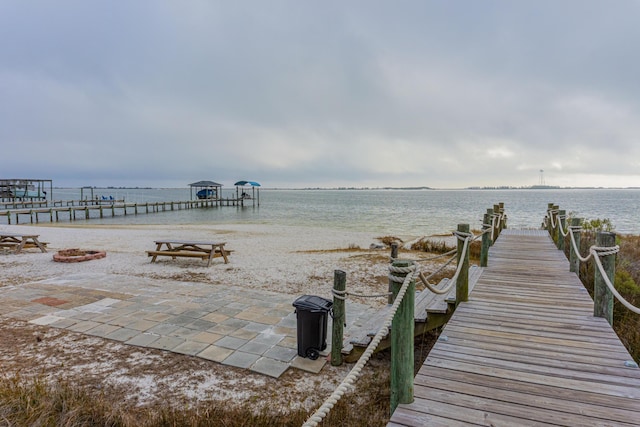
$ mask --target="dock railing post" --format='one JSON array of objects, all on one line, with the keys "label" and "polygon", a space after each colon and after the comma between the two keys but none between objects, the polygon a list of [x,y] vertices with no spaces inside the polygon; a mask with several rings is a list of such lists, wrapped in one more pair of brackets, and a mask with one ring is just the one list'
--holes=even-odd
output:
[{"label": "dock railing post", "polygon": [[495,222],[494,235],[494,243],[496,239],[497,240],[500,234],[501,230],[502,216],[501,216],[499,204],[494,204],[493,207],[494,214],[497,218],[497,221]]},{"label": "dock railing post", "polygon": [[559,206],[554,204],[553,207],[553,213],[554,223],[555,225],[553,229],[553,240],[557,248],[558,244],[559,224],[559,220],[558,216],[559,212]]},{"label": "dock railing post", "polygon": [[[606,283],[597,265],[595,269],[594,294],[594,317],[602,317],[606,319],[610,325],[613,325],[613,314],[614,298]],[[615,271],[615,263],[616,255],[614,253],[601,256],[601,262],[607,276],[611,283],[614,283]],[[596,235],[596,247],[611,247],[615,246],[616,234],[611,232],[598,232]]]},{"label": "dock railing post", "polygon": [[[392,263],[397,259],[398,255],[398,245],[395,241],[391,244],[391,248],[390,261]],[[393,286],[391,281],[389,281],[388,290],[389,294],[388,299],[388,304],[393,304],[393,300],[394,298],[392,292],[393,292],[392,287]]]},{"label": "dock railing post", "polygon": [[552,239],[554,238],[553,227],[552,217],[553,203],[548,203],[547,212],[547,220],[548,218],[547,226],[547,230],[549,234]]},{"label": "dock railing post", "polygon": [[483,232],[482,237],[480,261],[480,267],[487,267],[488,261],[488,254],[490,243],[490,238],[488,230],[489,226],[490,217],[487,212],[483,217],[483,224],[482,228]]},{"label": "dock railing post", "polygon": [[[414,328],[415,280],[412,279],[401,303],[392,321],[391,332],[391,367],[390,390],[390,413],[393,414],[399,403],[412,403],[414,399]],[[395,299],[402,286],[402,282],[393,281],[393,298]],[[407,268],[411,265],[409,261],[395,261],[392,265],[397,268]],[[399,278],[405,278],[407,273],[390,273]]]},{"label": "dock railing post", "polygon": [[486,213],[488,216],[488,221],[487,223],[492,230],[490,234],[489,235],[489,244],[491,247],[494,243],[495,238],[494,234],[495,230],[494,231],[493,226],[494,212],[492,208],[487,208]]},{"label": "dock railing post", "polygon": [[549,228],[550,235],[553,241],[557,248],[557,214],[558,206],[556,205],[552,205],[549,209],[549,214],[550,230]]},{"label": "dock railing post", "polygon": [[[581,241],[581,236],[580,227],[582,223],[582,218],[572,218],[571,221],[570,231],[572,234],[576,244],[578,250],[579,252]],[[578,257],[578,253],[571,243],[570,250],[570,271],[579,274],[579,267],[580,261]]]},{"label": "dock railing post", "polygon": [[[456,282],[456,300],[455,305],[457,306],[461,302],[468,301],[469,257],[469,250],[463,252],[464,246],[464,241],[458,238],[457,243],[457,260],[458,264],[462,263],[462,266]],[[459,232],[468,234],[470,230],[469,224],[458,224],[457,231]]]},{"label": "dock railing post", "polygon": [[346,278],[346,272],[339,270],[334,270],[334,294],[332,310],[333,310],[332,331],[331,365],[334,366],[339,366],[343,364],[342,355],[343,339],[345,319],[345,302]]},{"label": "dock railing post", "polygon": [[500,211],[501,217],[501,231],[505,229],[507,229],[507,219],[505,215],[504,214],[505,209],[504,206],[505,205],[504,202],[499,202]]},{"label": "dock railing post", "polygon": [[565,245],[564,242],[564,237],[562,233],[565,229],[566,225],[566,211],[564,210],[559,210],[558,213],[557,222],[558,220],[557,246],[559,250],[564,250]]}]

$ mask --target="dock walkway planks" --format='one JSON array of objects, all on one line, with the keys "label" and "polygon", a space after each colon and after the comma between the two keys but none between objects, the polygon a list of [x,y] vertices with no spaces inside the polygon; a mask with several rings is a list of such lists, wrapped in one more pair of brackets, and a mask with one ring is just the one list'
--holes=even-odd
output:
[{"label": "dock walkway planks", "polygon": [[545,231],[505,230],[490,251],[489,264],[478,281],[467,303],[460,304],[414,380],[414,403],[399,405],[390,420],[388,426],[451,426],[466,425],[516,426],[521,425],[612,426],[640,426],[640,369],[626,366],[633,360],[605,319],[593,317],[593,302],[576,275],[569,271],[569,265],[563,253],[557,250]]}]

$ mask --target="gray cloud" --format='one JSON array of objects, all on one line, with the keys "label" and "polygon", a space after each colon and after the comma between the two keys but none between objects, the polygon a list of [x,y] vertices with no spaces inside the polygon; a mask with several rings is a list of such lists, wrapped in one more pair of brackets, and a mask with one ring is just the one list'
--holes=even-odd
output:
[{"label": "gray cloud", "polygon": [[537,184],[539,169],[545,169],[547,184],[640,186],[640,172],[638,58],[633,49],[640,31],[634,21],[640,11],[640,2],[624,0],[611,4],[592,1],[541,2],[475,1],[429,2],[325,2],[314,4],[289,1],[191,2],[185,3],[146,1],[130,3],[100,1],[2,2],[0,13],[0,145],[12,160],[1,172],[6,178],[36,173],[58,185],[133,185],[180,186],[198,179],[211,179],[228,184],[237,179],[256,179],[268,186],[351,186],[424,185],[436,187]]}]

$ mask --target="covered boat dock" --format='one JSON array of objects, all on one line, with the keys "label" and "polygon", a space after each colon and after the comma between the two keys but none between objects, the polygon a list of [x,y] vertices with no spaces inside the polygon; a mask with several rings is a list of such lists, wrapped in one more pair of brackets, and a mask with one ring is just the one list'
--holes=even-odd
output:
[{"label": "covered boat dock", "polygon": [[[260,183],[254,181],[250,181],[242,180],[238,181],[234,184],[236,187],[236,198],[240,200],[252,200],[253,204],[259,206],[260,204]],[[243,189],[247,186],[251,186],[251,194],[249,194]]]},{"label": "covered boat dock", "polygon": [[0,204],[4,207],[19,207],[27,203],[31,206],[47,205],[47,200],[52,200],[52,180],[48,179],[0,179]]}]

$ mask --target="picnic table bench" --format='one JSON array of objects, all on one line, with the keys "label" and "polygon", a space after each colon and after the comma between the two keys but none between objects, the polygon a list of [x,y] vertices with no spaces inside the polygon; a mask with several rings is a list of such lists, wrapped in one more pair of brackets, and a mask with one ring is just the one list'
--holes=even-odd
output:
[{"label": "picnic table bench", "polygon": [[210,266],[213,258],[222,257],[225,264],[229,262],[227,256],[230,251],[224,249],[225,242],[199,242],[187,241],[165,240],[156,240],[156,249],[152,251],[147,251],[148,256],[152,257],[151,262],[155,262],[158,256],[171,256],[173,260],[179,257],[193,257],[200,258],[207,261],[207,266]]},{"label": "picnic table bench", "polygon": [[37,247],[43,252],[47,252],[46,247],[47,243],[38,241],[39,235],[31,234],[12,233],[0,232],[0,247],[13,248],[15,253],[19,253],[24,249]]}]

